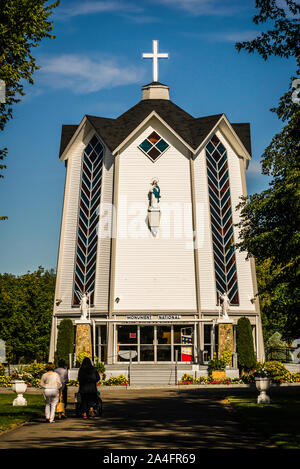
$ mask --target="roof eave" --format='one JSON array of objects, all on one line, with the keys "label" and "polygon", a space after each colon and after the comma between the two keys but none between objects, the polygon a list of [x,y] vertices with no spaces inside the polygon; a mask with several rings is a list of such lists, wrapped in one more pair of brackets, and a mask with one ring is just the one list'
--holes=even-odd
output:
[{"label": "roof eave", "polygon": [[[235,149],[239,156],[242,156],[247,161],[251,160],[251,156],[239,137],[231,125],[225,114],[223,114],[220,118],[202,141],[200,145],[194,151],[195,154],[202,150],[202,148],[206,145],[210,138],[216,131],[219,128],[224,135],[228,138],[228,133],[231,133],[236,141]],[[226,131],[227,128],[227,133]]]},{"label": "roof eave", "polygon": [[61,160],[59,161],[64,161],[66,158],[68,153],[74,142],[77,138],[87,121],[87,117],[85,115],[82,120],[78,126],[72,137],[68,143],[66,147],[62,153],[59,158]]},{"label": "roof eave", "polygon": [[156,111],[151,111],[145,119],[144,118],[137,127],[118,145],[112,152],[113,155],[117,154],[130,140],[152,117],[156,117],[173,135],[175,135],[178,140],[192,152],[194,152],[194,149],[176,132],[174,130],[164,119],[162,119]]}]

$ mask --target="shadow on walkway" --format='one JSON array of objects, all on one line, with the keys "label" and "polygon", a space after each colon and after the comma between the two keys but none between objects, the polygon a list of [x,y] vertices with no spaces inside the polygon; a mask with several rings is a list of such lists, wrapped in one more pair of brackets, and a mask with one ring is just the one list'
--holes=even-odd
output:
[{"label": "shadow on walkway", "polygon": [[103,407],[103,413],[101,417],[85,420],[76,417],[75,413],[74,404],[70,404],[68,410],[68,418],[51,424],[45,423],[43,419],[37,419],[15,430],[6,433],[0,436],[0,449],[48,448],[123,449],[234,449],[263,449],[271,446],[262,437],[244,424],[225,402],[226,395],[241,394],[241,390],[227,389],[217,390],[182,390],[154,389],[131,389],[127,391],[109,393],[109,389],[102,393]]}]

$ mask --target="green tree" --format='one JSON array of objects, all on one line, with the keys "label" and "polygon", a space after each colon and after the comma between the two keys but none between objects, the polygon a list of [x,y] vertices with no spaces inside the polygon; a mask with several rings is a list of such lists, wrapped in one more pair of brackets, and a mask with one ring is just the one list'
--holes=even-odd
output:
[{"label": "green tree", "polygon": [[256,357],[255,353],[254,348],[251,325],[249,319],[245,317],[241,317],[237,323],[237,328],[236,347],[237,351],[238,365],[242,374],[247,373],[250,369],[255,367],[256,363]]},{"label": "green tree", "polygon": [[236,47],[238,51],[244,49],[250,53],[257,52],[266,60],[270,56],[274,55],[287,58],[292,56],[297,57],[300,55],[300,44],[299,17],[297,16],[300,12],[300,5],[298,1],[290,0],[283,0],[279,6],[277,0],[256,0],[255,5],[259,12],[254,16],[253,21],[256,24],[260,24],[267,23],[268,21],[272,23],[272,28],[259,34],[256,38],[251,41],[237,42]]},{"label": "green tree", "polygon": [[[39,45],[43,38],[56,38],[50,34],[53,28],[53,24],[49,19],[53,9],[60,5],[58,0],[47,6],[48,0],[0,0],[0,80],[4,80],[6,87],[5,103],[0,103],[0,131],[3,131],[5,124],[13,117],[13,105],[21,100],[19,98],[25,95],[24,88],[24,81],[34,84],[33,75],[39,67],[36,63],[36,59],[32,56],[31,51]],[[3,160],[7,155],[7,149],[0,149],[0,160]],[[0,164],[0,170],[6,169],[6,165]],[[1,217],[0,219],[4,219],[8,217]]]},{"label": "green tree", "polygon": [[40,266],[37,271],[19,276],[6,273],[0,275],[0,321],[1,325],[0,336],[6,343],[7,356],[10,362],[24,362],[36,360],[41,361],[47,360],[49,348],[52,315],[55,285],[55,274],[53,270],[46,271]]},{"label": "green tree", "polygon": [[66,363],[69,363],[69,354],[74,352],[74,327],[72,321],[69,319],[63,319],[60,323],[58,327],[57,344],[55,356],[56,363],[60,359],[64,359]]},{"label": "green tree", "polygon": [[[262,173],[271,177],[268,189],[243,199],[237,208],[241,211],[241,219],[239,224],[241,241],[236,245],[240,250],[246,251],[257,259],[258,273],[258,292],[261,299],[264,334],[268,336],[277,329],[287,339],[298,338],[300,334],[300,321],[299,312],[300,300],[299,277],[299,244],[300,208],[299,204],[300,148],[299,142],[300,134],[300,106],[292,98],[294,76],[292,77],[289,91],[281,98],[278,107],[271,109],[285,124],[280,132],[276,134],[262,156]],[[286,8],[279,8],[274,0],[256,0],[256,6],[261,9],[254,19],[257,24],[269,20],[274,22],[273,29],[259,35],[255,40],[236,44],[238,50],[244,49],[250,52],[257,51],[265,60],[271,55],[297,58],[299,72],[300,35],[298,14],[300,10],[300,5],[292,0],[286,0]]]}]

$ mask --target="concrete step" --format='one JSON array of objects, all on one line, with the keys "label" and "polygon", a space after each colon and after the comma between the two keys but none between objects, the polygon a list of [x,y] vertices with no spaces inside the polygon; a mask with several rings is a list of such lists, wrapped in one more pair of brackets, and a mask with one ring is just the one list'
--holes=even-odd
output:
[{"label": "concrete step", "polygon": [[175,377],[176,375],[174,367],[160,367],[159,369],[150,367],[143,368],[132,366],[130,374],[130,383],[133,385],[143,385],[150,384],[154,385],[167,384],[175,384]]}]

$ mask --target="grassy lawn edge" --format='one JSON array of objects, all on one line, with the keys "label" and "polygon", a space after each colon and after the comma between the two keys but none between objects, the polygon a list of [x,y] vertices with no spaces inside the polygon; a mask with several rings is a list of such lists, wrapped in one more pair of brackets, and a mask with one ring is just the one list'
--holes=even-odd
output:
[{"label": "grassy lawn edge", "polygon": [[296,398],[292,399],[282,396],[271,397],[271,404],[257,404],[257,393],[252,395],[239,395],[228,396],[226,400],[242,419],[245,422],[270,441],[274,445],[278,448],[285,449],[300,449],[300,432],[299,428],[300,408],[300,396]]},{"label": "grassy lawn edge", "polygon": [[1,393],[0,396],[0,435],[6,432],[14,429],[25,424],[35,418],[42,418],[44,414],[45,403],[44,399],[42,395],[26,395],[25,397],[27,401],[27,406],[14,406],[12,405],[14,398],[15,400],[16,395]]}]

